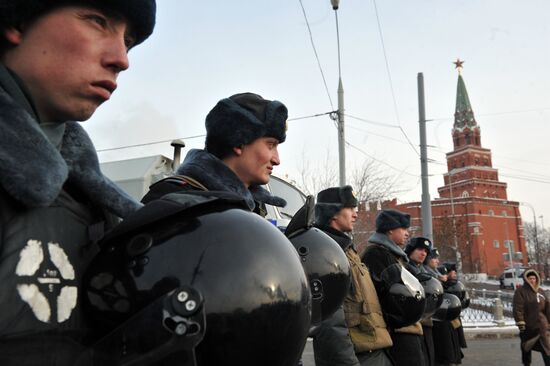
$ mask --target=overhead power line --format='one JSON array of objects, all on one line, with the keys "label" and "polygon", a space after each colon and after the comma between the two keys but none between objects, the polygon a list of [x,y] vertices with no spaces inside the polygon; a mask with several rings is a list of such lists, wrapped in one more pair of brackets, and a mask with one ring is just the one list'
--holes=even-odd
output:
[{"label": "overhead power line", "polygon": [[[130,148],[133,148],[146,146],[164,143],[170,142],[174,140],[176,139],[171,139],[167,140],[166,140],[150,142],[138,144],[130,145],[119,146],[119,147],[108,148],[96,150],[96,152],[102,152],[118,150]],[[200,134],[202,135],[197,135],[184,137],[176,138],[177,139],[179,139],[186,140],[196,138],[203,137],[207,136],[204,134]]]},{"label": "overhead power line", "polygon": [[365,130],[351,125],[348,125],[348,129],[349,128],[365,133],[365,135],[370,136],[376,136],[385,139],[397,142],[403,144],[408,145],[408,142],[403,140],[400,140],[396,138],[387,136],[380,134],[374,133],[370,131]]},{"label": "overhead power line", "polygon": [[353,119],[367,123],[384,127],[393,128],[400,128],[400,126],[398,125],[391,124],[369,120],[362,118],[357,117],[352,115],[346,114],[344,115]]},{"label": "overhead power line", "polygon": [[328,115],[330,115],[335,112],[324,112],[326,113],[321,113],[312,115],[299,117],[291,118],[287,119],[287,121],[293,121],[306,119],[323,116]]},{"label": "overhead power line", "polygon": [[381,24],[376,4],[376,0],[373,0],[373,3],[377,22],[380,39],[388,78],[394,107],[394,111],[399,128],[405,137],[411,147],[419,157],[420,155],[416,147],[412,142],[401,126],[400,118],[399,116],[396,98],[392,80],[390,68],[385,46]]},{"label": "overhead power line", "polygon": [[325,77],[320,61],[315,45],[313,38],[312,32],[310,27],[306,12],[302,2],[302,0],[299,0],[300,5],[305,19],[309,34],[312,47],[315,55],[325,88],[330,103],[331,109],[331,110],[335,110],[334,109],[332,101]]},{"label": "overhead power line", "polygon": [[412,174],[405,171],[406,168],[402,170],[401,170],[382,160],[380,160],[369,154],[360,148],[352,144],[348,141],[346,139],[346,144],[351,147],[355,149],[371,159],[392,169],[402,174],[405,174],[414,177],[419,177],[419,175]]}]

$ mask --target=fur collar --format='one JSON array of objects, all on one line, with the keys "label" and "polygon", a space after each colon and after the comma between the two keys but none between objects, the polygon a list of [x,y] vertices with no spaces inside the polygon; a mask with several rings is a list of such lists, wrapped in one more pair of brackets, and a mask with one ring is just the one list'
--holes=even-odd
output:
[{"label": "fur collar", "polygon": [[317,225],[318,228],[324,232],[339,244],[340,247],[344,250],[346,250],[351,244],[352,246],[352,239],[345,233],[341,231],[335,229],[327,225]]},{"label": "fur collar", "polygon": [[234,172],[215,156],[203,150],[195,149],[191,149],[187,154],[183,162],[177,170],[175,174],[188,175],[197,180],[207,188],[214,191],[227,191],[235,193],[244,199],[251,210],[255,207],[255,201],[281,207],[286,206],[286,201],[282,198],[271,195],[268,191],[260,186],[251,186],[248,190]]},{"label": "fur collar", "polygon": [[39,124],[5,92],[0,89],[0,186],[11,196],[26,207],[46,207],[52,204],[61,191],[66,181],[72,182],[92,202],[118,216],[123,217],[142,206],[101,173],[95,149],[89,137],[82,127],[77,122],[67,122],[60,152],[49,141],[40,128]]},{"label": "fur collar", "polygon": [[380,245],[385,248],[397,257],[401,257],[405,262],[409,262],[408,257],[404,251],[396,244],[391,240],[389,239],[387,235],[381,233],[375,232],[368,240],[368,242]]}]

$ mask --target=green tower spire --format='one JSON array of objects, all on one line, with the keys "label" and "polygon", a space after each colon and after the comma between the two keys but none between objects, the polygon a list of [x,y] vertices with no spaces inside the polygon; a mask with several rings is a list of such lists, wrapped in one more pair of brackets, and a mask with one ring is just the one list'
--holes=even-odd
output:
[{"label": "green tower spire", "polygon": [[469,99],[465,84],[461,74],[462,64],[464,61],[457,60],[455,63],[456,67],[459,71],[457,90],[456,102],[454,128],[457,129],[462,129],[466,127],[470,127],[471,128],[477,125],[471,105]]}]

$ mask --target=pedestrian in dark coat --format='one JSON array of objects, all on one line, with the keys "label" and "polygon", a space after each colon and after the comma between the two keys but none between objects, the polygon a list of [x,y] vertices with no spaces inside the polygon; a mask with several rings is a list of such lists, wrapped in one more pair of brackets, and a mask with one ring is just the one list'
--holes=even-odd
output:
[{"label": "pedestrian in dark coat", "polygon": [[531,351],[536,351],[541,353],[545,366],[550,365],[550,329],[549,325],[550,315],[550,304],[548,298],[545,293],[540,287],[540,277],[537,271],[533,269],[528,269],[523,273],[524,284],[515,291],[513,299],[513,313],[516,324],[520,331],[520,335],[523,365],[531,365]]},{"label": "pedestrian in dark coat", "polygon": [[94,146],[83,128],[75,122],[88,120],[99,105],[106,101],[114,91],[118,74],[128,68],[128,49],[144,41],[153,31],[155,19],[155,0],[74,1],[0,0],[0,27],[2,31],[0,51],[0,278],[3,288],[0,292],[0,365],[73,365],[84,348],[89,329],[82,314],[80,286],[83,274],[97,249],[95,245],[105,230],[118,221],[114,216],[125,217],[142,206],[117,187],[101,173]]},{"label": "pedestrian in dark coat", "polygon": [[[384,284],[381,280],[381,274],[385,269],[394,264],[407,265],[409,260],[403,249],[409,237],[408,229],[410,225],[410,215],[391,209],[380,211],[376,219],[376,232],[370,238],[362,258],[363,263],[369,268],[378,295],[381,299],[385,294]],[[397,366],[404,365],[425,365],[425,356],[422,347],[422,328],[419,321],[408,326],[396,329],[390,329],[393,345],[390,349],[390,355]]]}]

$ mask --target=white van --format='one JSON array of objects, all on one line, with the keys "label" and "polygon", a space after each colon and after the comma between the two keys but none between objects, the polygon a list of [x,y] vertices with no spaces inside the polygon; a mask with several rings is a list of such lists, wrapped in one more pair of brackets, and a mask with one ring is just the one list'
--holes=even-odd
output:
[{"label": "white van", "polygon": [[304,204],[306,200],[306,195],[297,188],[288,182],[276,176],[271,176],[270,182],[265,186],[273,195],[281,197],[287,201],[287,205],[283,208],[267,205],[266,204],[267,214],[266,218],[276,226],[283,231],[286,227],[294,215]]},{"label": "white van", "polygon": [[514,268],[506,268],[499,278],[500,284],[500,289],[506,289],[506,288],[514,290],[523,284],[523,273],[528,268],[522,267],[518,267]]}]

